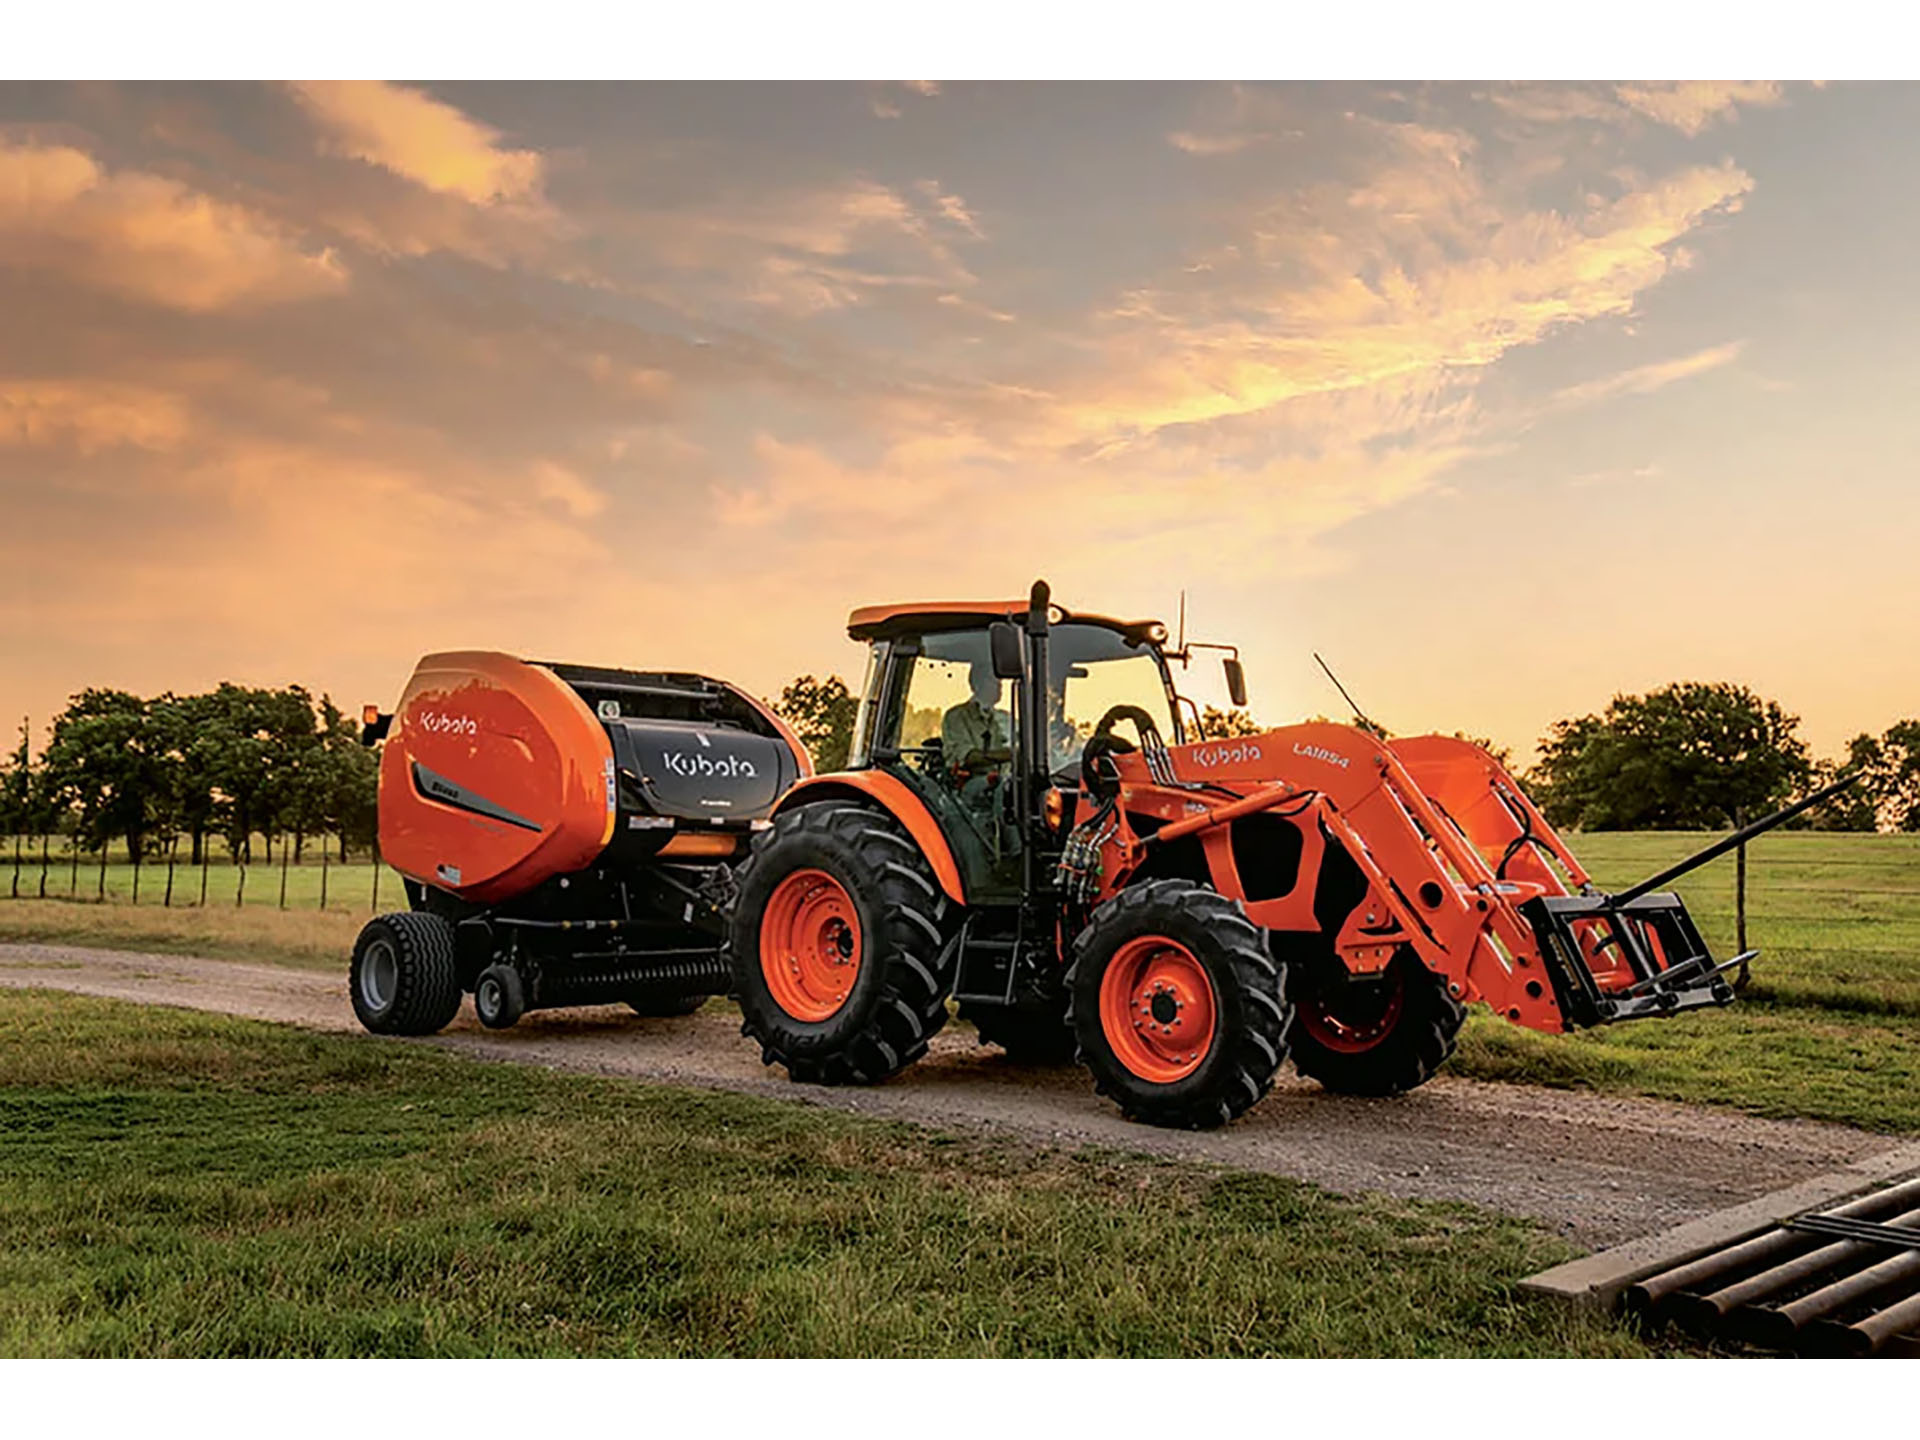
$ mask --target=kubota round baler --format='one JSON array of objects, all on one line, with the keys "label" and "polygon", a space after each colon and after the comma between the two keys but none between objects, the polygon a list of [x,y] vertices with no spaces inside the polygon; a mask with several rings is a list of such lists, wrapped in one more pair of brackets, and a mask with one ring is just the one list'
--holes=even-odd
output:
[{"label": "kubota round baler", "polygon": [[381,857],[402,874],[411,909],[369,921],[355,947],[348,981],[361,1023],[376,1033],[426,1034],[447,1025],[469,992],[482,1023],[505,1028],[530,1009],[624,1001],[642,1014],[685,1014],[728,985],[723,943],[733,887],[728,863],[743,855],[781,794],[812,771],[805,749],[778,716],[738,687],[701,675],[526,662],[494,651],[430,654],[419,663],[394,713],[373,718],[365,738],[385,742],[378,785]]}]

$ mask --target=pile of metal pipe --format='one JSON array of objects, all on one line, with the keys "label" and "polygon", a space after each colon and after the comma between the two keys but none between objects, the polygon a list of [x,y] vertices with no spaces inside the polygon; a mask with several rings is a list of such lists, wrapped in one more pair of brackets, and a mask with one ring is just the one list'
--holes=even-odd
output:
[{"label": "pile of metal pipe", "polygon": [[[1872,1354],[1920,1323],[1920,1250],[1896,1250],[1868,1240],[1831,1241],[1815,1233],[1779,1228],[1640,1281],[1626,1292],[1629,1307],[1653,1319],[1671,1321],[1696,1334],[1722,1333],[1771,1349],[1827,1354]],[[1833,1217],[1871,1221],[1920,1232],[1920,1176],[1822,1213]],[[1846,1324],[1840,1318],[1875,1296],[1904,1285],[1884,1308]],[[1779,1299],[1810,1285],[1817,1287],[1784,1302]]]}]

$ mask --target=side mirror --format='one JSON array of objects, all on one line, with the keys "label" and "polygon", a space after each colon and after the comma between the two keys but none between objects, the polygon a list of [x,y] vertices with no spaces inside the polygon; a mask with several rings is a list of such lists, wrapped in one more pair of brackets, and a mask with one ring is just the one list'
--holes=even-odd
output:
[{"label": "side mirror", "polygon": [[1247,690],[1244,670],[1241,661],[1236,657],[1228,657],[1222,662],[1230,698],[1235,708],[1244,708],[1248,702]]},{"label": "side mirror", "polygon": [[994,622],[989,628],[989,639],[993,671],[996,677],[1003,680],[1018,680],[1024,673],[1025,647],[1020,629],[1010,622]]}]

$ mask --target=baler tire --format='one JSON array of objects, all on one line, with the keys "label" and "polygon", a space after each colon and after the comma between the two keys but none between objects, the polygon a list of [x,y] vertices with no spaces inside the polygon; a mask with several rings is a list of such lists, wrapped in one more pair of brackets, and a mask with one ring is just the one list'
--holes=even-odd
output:
[{"label": "baler tire", "polygon": [[1447,993],[1445,982],[1426,968],[1413,954],[1404,950],[1390,962],[1388,983],[1401,987],[1397,1012],[1389,1029],[1363,1048],[1339,1048],[1318,1016],[1323,1012],[1306,986],[1305,970],[1287,967],[1296,984],[1294,1000],[1299,1019],[1294,1032],[1293,1057],[1296,1070],[1332,1093],[1372,1097],[1394,1096],[1412,1090],[1432,1078],[1454,1051],[1467,1011]]},{"label": "baler tire", "polygon": [[374,1034],[420,1036],[439,1032],[458,1014],[463,994],[456,964],[453,926],[443,918],[426,912],[414,911],[377,916],[363,927],[355,945],[349,969],[349,992],[356,1015],[366,1030]]},{"label": "baler tire", "polygon": [[526,987],[519,973],[511,965],[495,964],[484,968],[476,978],[474,988],[474,1007],[476,1016],[487,1029],[507,1029],[515,1025],[526,1012]]},{"label": "baler tire", "polygon": [[[739,889],[728,936],[734,992],[742,1014],[742,1033],[761,1044],[763,1064],[781,1064],[795,1082],[830,1085],[879,1083],[923,1056],[933,1035],[944,1025],[958,955],[951,941],[958,918],[918,846],[891,814],[865,806],[827,800],[786,811],[757,839],[752,854],[737,876]],[[762,926],[776,889],[803,872],[822,873],[840,888],[857,920],[858,964],[845,997],[831,1013],[805,1020],[786,1010],[770,988],[762,958]]]},{"label": "baler tire", "polygon": [[688,1016],[697,1012],[712,997],[705,993],[689,995],[677,992],[638,991],[625,996],[625,1002],[636,1015],[652,1018],[667,1018]]},{"label": "baler tire", "polygon": [[[1211,1129],[1237,1118],[1267,1094],[1286,1055],[1293,1018],[1280,965],[1264,946],[1262,934],[1235,901],[1186,880],[1164,879],[1136,884],[1100,906],[1074,943],[1074,958],[1067,976],[1069,1020],[1097,1092],[1118,1104],[1128,1119],[1169,1128]],[[1135,1072],[1109,1038],[1102,1000],[1108,970],[1137,942],[1166,941],[1188,967],[1202,968],[1211,991],[1212,1028],[1206,1049],[1184,1074],[1156,1080]]]},{"label": "baler tire", "polygon": [[974,1024],[982,1044],[998,1046],[1013,1062],[1038,1066],[1060,1066],[1073,1063],[1078,1053],[1074,1033],[1064,1014],[1025,1006],[1007,1006],[964,1003],[958,1007],[958,1019]]}]

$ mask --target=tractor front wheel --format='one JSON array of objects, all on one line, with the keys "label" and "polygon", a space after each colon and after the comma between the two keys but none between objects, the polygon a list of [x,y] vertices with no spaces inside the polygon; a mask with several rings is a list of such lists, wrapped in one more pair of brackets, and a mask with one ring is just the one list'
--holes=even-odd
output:
[{"label": "tractor front wheel", "polygon": [[1077,940],[1069,978],[1070,1022],[1098,1092],[1117,1102],[1128,1118],[1165,1127],[1198,1129],[1218,1127],[1243,1113],[1265,1095],[1286,1055],[1291,1019],[1280,968],[1262,943],[1261,934],[1235,903],[1208,889],[1180,880],[1158,880],[1134,886],[1100,907]]},{"label": "tractor front wheel", "polygon": [[741,873],[728,946],[744,1034],[760,1042],[765,1064],[781,1063],[796,1082],[828,1084],[875,1084],[924,1055],[930,1038],[945,1023],[956,958],[948,943],[956,921],[924,855],[890,814],[861,806],[822,802],[787,811],[762,835]]},{"label": "tractor front wheel", "polygon": [[1404,948],[1377,978],[1353,978],[1329,956],[1315,966],[1288,966],[1298,1018],[1292,1049],[1296,1069],[1332,1092],[1366,1096],[1389,1096],[1410,1090],[1428,1081],[1452,1053],[1465,1016],[1464,1008],[1447,994],[1445,983]]}]

